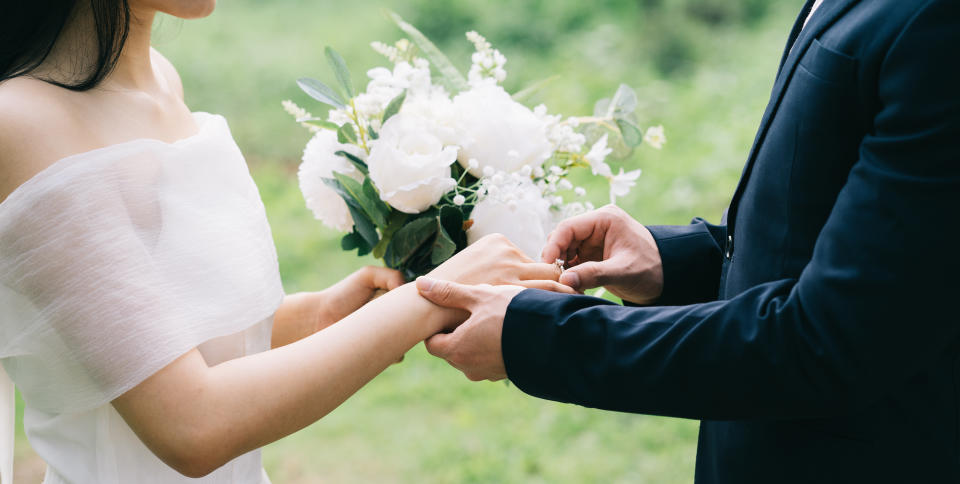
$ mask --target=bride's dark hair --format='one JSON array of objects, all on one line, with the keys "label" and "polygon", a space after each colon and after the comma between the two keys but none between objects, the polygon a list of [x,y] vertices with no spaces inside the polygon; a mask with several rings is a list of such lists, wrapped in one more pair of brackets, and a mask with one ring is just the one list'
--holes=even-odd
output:
[{"label": "bride's dark hair", "polygon": [[29,74],[44,62],[51,52],[57,40],[75,12],[84,2],[88,2],[95,28],[97,56],[85,78],[69,83],[48,79],[42,80],[69,89],[79,91],[89,90],[101,82],[114,68],[127,37],[131,17],[128,0],[15,0],[7,2],[0,10],[0,82],[13,78]]}]

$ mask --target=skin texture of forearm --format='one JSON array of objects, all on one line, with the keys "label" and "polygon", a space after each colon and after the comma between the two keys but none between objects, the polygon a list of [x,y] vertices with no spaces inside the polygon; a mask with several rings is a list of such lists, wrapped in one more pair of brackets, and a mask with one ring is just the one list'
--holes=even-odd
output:
[{"label": "skin texture of forearm", "polygon": [[160,458],[179,471],[191,477],[205,475],[234,458],[297,431],[326,415],[416,344],[452,323],[463,319],[463,314],[439,308],[420,297],[409,283],[373,301],[336,324],[301,340],[271,351],[236,359],[208,368],[196,350],[180,358],[164,371],[147,380],[135,389],[141,396],[134,405],[127,394],[114,401],[114,405],[137,434]]},{"label": "skin texture of forearm", "polygon": [[298,293],[286,296],[283,302],[275,314],[272,332],[271,347],[275,349],[300,340],[317,332],[320,328],[316,305],[310,302],[317,297],[317,293]]}]

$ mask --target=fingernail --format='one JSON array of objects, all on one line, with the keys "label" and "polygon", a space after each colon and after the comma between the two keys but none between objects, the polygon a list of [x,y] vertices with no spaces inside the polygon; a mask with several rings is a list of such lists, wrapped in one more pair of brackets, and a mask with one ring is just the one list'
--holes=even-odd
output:
[{"label": "fingernail", "polygon": [[560,282],[574,289],[579,289],[580,284],[580,280],[579,275],[575,272],[568,272],[563,273],[560,278]]},{"label": "fingernail", "polygon": [[416,280],[416,286],[420,292],[429,292],[434,285],[434,280],[426,277],[418,277]]}]

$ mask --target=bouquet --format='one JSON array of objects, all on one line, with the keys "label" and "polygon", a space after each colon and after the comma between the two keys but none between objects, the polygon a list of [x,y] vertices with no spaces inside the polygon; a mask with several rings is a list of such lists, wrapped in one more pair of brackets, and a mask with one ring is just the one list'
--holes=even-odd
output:
[{"label": "bouquet", "polygon": [[592,117],[568,117],[552,114],[541,104],[532,109],[521,103],[543,85],[543,81],[511,95],[501,86],[507,75],[504,55],[475,31],[465,35],[475,48],[467,77],[463,76],[432,42],[414,27],[392,12],[391,17],[409,37],[390,45],[374,41],[370,46],[388,60],[391,66],[369,69],[366,91],[356,93],[343,57],[329,47],[324,52],[341,89],[335,89],[315,79],[303,78],[296,82],[310,97],[330,107],[326,117],[316,117],[288,100],[282,106],[313,134],[304,151],[298,179],[308,208],[326,225],[345,233],[341,243],[343,250],[356,250],[360,256],[371,253],[410,279],[426,273],[474,241],[490,233],[501,233],[536,261],[551,229],[562,219],[593,209],[591,203],[581,201],[587,192],[569,181],[572,170],[582,169],[609,181],[611,203],[630,192],[641,170],[615,172],[607,162],[608,158],[625,158],[642,142],[658,150],[665,142],[662,126],[638,128],[634,113],[638,100],[633,90],[622,84],[611,98],[597,101]]}]

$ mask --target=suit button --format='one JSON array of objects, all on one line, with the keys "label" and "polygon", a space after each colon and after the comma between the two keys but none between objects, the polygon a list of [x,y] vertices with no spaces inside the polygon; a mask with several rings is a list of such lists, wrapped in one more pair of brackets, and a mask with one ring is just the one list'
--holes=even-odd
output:
[{"label": "suit button", "polygon": [[725,256],[728,260],[732,259],[733,252],[734,248],[734,242],[733,235],[728,235],[727,240],[725,252]]}]

